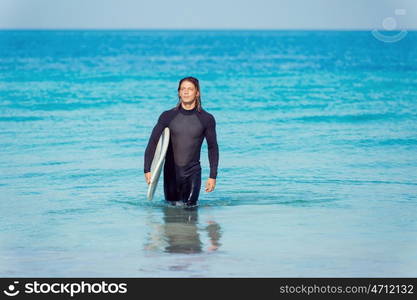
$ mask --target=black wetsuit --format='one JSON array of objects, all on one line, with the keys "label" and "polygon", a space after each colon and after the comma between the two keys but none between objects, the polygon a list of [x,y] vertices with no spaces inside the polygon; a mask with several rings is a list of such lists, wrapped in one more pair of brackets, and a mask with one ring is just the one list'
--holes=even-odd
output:
[{"label": "black wetsuit", "polygon": [[201,187],[201,174],[200,155],[202,142],[205,136],[208,147],[208,155],[210,167],[210,178],[216,179],[218,166],[219,154],[216,133],[216,126],[215,117],[203,109],[199,113],[196,107],[188,111],[179,104],[179,108],[173,108],[162,113],[159,118],[158,123],[154,127],[147,146],[144,157],[144,173],[150,172],[151,164],[159,138],[165,127],[170,128],[170,140],[166,156],[164,168],[164,192],[166,200],[172,202],[181,201],[188,205],[195,205],[198,199]]}]

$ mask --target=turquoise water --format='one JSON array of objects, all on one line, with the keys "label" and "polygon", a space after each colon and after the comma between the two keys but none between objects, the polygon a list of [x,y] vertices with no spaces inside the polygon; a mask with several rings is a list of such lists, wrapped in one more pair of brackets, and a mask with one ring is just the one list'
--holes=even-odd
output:
[{"label": "turquoise water", "polygon": [[[389,44],[376,40],[370,32],[327,31],[0,31],[0,276],[71,277],[107,276],[112,277],[391,277],[417,277],[417,76],[417,32],[411,32],[400,42]],[[189,75],[200,78],[203,107],[216,117],[220,157],[217,185],[213,193],[204,193],[204,185],[208,175],[207,144],[202,149],[203,185],[198,209],[169,208],[164,204],[161,184],[152,203],[146,201],[146,185],[143,174],[143,155],[151,130],[161,112],[175,106],[178,80]]]}]

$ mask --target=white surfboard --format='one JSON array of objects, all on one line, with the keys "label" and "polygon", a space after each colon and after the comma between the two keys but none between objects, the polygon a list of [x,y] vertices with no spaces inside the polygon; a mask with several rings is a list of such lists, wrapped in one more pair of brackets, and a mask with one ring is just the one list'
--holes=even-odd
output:
[{"label": "white surfboard", "polygon": [[170,136],[169,128],[167,126],[162,133],[158,142],[152,162],[151,167],[151,182],[148,187],[147,196],[147,200],[152,200],[159,180],[160,175],[164,165],[166,153],[168,148]]}]

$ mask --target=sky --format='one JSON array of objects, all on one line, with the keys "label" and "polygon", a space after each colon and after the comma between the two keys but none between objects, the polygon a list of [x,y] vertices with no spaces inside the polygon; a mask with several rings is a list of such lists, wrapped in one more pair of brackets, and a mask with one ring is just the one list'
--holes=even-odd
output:
[{"label": "sky", "polygon": [[[392,30],[397,29],[417,30],[417,0],[178,0],[174,1],[164,0],[13,0],[0,0],[0,29],[311,29],[340,29],[344,30],[355,29],[359,30],[380,29],[387,29],[387,23]],[[396,10],[403,13],[396,14]]]}]

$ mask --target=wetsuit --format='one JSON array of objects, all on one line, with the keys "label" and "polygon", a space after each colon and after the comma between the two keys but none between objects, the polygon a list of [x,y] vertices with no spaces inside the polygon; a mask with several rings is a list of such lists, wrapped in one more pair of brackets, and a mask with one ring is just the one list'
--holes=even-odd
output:
[{"label": "wetsuit", "polygon": [[216,133],[216,126],[215,117],[203,109],[199,113],[196,107],[188,111],[180,105],[179,106],[163,112],[160,116],[157,123],[154,127],[147,146],[144,157],[144,173],[150,172],[150,168],[158,141],[165,127],[170,128],[170,140],[166,156],[164,167],[164,189],[165,199],[170,202],[174,202],[181,201],[188,205],[195,205],[198,199],[201,187],[201,174],[200,155],[202,143],[205,136],[208,147],[208,155],[210,167],[210,178],[216,179],[219,155]]}]

